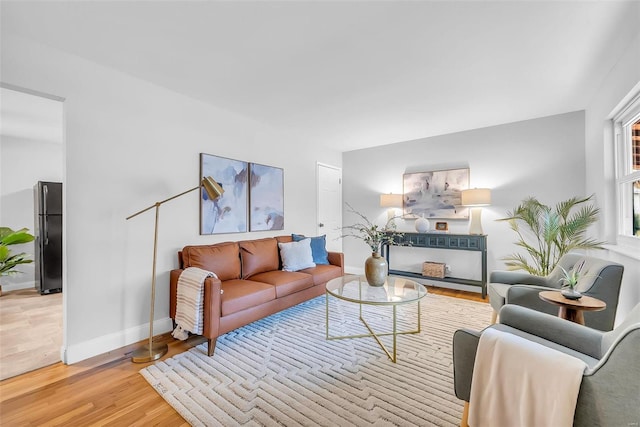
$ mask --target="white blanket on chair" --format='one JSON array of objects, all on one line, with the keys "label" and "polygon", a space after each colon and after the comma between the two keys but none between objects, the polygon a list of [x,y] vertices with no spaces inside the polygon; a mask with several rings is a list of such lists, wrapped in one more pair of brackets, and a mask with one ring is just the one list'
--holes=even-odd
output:
[{"label": "white blanket on chair", "polygon": [[514,426],[525,427],[552,426],[556,427],[572,426],[578,394],[586,364],[579,359],[561,352],[512,334],[493,329],[485,329],[481,335],[475,361],[471,389],[469,412],[469,427],[496,426]]},{"label": "white blanket on chair", "polygon": [[183,340],[187,339],[189,331],[190,332],[201,336],[203,331],[204,282],[207,277],[218,277],[212,272],[195,267],[188,267],[179,275],[177,286],[176,311],[175,321],[177,325],[172,334],[177,339]]}]

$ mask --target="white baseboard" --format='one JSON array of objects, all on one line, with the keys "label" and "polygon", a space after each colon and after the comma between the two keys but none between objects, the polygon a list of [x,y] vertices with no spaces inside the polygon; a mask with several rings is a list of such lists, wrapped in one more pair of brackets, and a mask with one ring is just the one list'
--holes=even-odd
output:
[{"label": "white baseboard", "polygon": [[[69,345],[61,348],[61,360],[66,364],[73,364],[92,357],[103,354],[140,341],[148,338],[149,332],[149,324],[148,323],[117,332],[109,334],[76,344]],[[154,321],[154,335],[162,334],[170,331],[174,328],[171,318],[165,318]]]}]

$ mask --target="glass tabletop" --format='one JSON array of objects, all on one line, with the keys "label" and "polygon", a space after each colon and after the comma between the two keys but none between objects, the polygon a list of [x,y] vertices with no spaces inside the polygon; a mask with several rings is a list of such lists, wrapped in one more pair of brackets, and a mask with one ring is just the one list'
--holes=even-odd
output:
[{"label": "glass tabletop", "polygon": [[388,276],[383,286],[378,287],[370,286],[367,282],[365,276],[347,275],[329,281],[326,285],[326,291],[333,296],[337,298],[353,302],[374,305],[394,305],[408,303],[417,301],[424,297],[427,293],[426,288],[421,284],[405,278]]}]

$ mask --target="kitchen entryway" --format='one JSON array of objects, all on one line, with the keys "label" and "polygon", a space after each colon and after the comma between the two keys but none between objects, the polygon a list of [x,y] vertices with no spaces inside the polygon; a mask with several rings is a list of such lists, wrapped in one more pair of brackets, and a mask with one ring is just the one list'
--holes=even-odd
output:
[{"label": "kitchen entryway", "polygon": [[[1,82],[0,127],[0,226],[16,230],[27,228],[30,234],[37,234],[35,191],[34,186],[39,181],[62,182],[64,177],[63,160],[64,120],[63,99],[31,90],[17,87]],[[43,259],[37,256],[37,235],[35,241],[10,246],[12,253],[26,253],[33,263],[21,264],[14,268],[11,275],[2,275],[2,292],[0,299],[0,379],[4,379],[60,361],[63,342],[63,293],[51,293],[43,296],[36,288],[41,281],[40,267],[46,266]],[[43,228],[47,241],[51,240],[51,227]]]}]

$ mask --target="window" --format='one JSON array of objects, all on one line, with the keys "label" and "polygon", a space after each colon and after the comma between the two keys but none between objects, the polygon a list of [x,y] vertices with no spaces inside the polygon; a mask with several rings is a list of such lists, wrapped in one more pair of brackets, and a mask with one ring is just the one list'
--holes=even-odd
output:
[{"label": "window", "polygon": [[618,235],[621,240],[625,239],[640,240],[640,93],[614,118],[617,156],[616,175],[618,210]]}]

